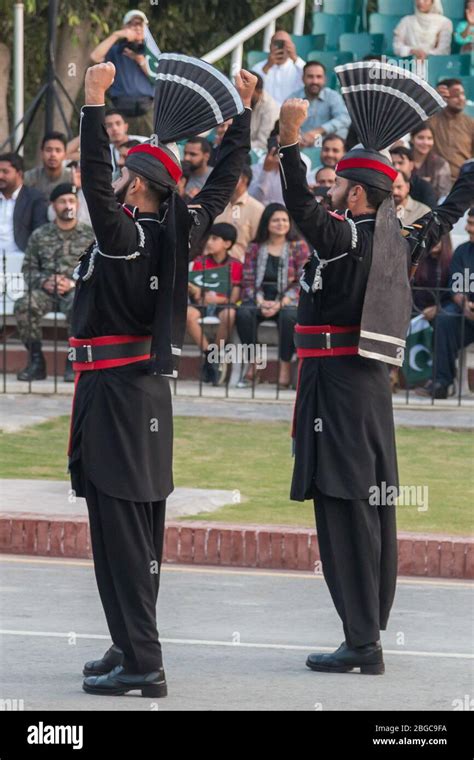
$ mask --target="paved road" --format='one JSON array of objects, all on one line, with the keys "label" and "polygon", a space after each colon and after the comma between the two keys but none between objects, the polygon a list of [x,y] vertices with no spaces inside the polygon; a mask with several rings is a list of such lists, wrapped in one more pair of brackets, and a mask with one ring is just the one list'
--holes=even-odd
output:
[{"label": "paved road", "polygon": [[[164,566],[159,607],[159,617],[170,696],[158,702],[158,710],[327,710],[453,710],[453,702],[474,696],[471,622],[473,607],[472,583],[405,579],[400,580],[389,630],[383,636],[387,671],[384,677],[365,677],[358,674],[329,675],[313,673],[303,666],[308,651],[330,651],[342,641],[340,625],[323,580],[310,574],[173,566]],[[94,697],[81,692],[81,674],[83,661],[101,655],[110,644],[90,561],[2,556],[0,566],[2,608],[0,641],[1,661],[1,698],[24,699],[24,710],[151,710],[157,704],[136,694],[118,698]]]}]

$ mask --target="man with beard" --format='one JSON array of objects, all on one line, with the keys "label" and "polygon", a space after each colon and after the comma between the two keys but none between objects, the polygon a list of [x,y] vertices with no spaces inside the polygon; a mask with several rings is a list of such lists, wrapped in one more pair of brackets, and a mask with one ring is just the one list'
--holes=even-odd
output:
[{"label": "man with beard", "polygon": [[[22,267],[22,271],[27,291],[23,297],[15,301],[14,310],[19,335],[29,353],[28,365],[16,375],[18,380],[28,382],[45,379],[47,375],[45,358],[42,351],[42,338],[41,321],[45,314],[56,311],[65,314],[68,331],[70,326],[75,284],[73,273],[80,256],[93,240],[93,233],[91,227],[78,221],[77,216],[78,203],[76,186],[69,183],[57,185],[50,195],[50,199],[55,215],[55,220],[36,229],[29,238]],[[67,360],[64,378],[65,382],[72,382],[74,378],[71,362]]]},{"label": "man with beard", "polygon": [[[236,88],[225,85],[235,103],[233,124],[224,137],[219,160],[208,182],[189,208],[176,192],[181,173],[179,159],[168,144],[142,144],[129,150],[121,176],[113,185],[108,138],[104,127],[105,93],[114,80],[115,66],[102,62],[86,71],[85,102],[81,117],[81,163],[83,188],[97,239],[83,257],[79,266],[72,325],[71,356],[77,379],[71,427],[69,470],[74,493],[87,499],[96,578],[113,645],[101,659],[85,663],[83,689],[90,694],[117,695],[138,689],[146,697],[166,697],[167,689],[156,622],[156,608],[163,543],[166,499],[173,490],[172,463],[172,406],[168,377],[175,377],[186,325],[190,239],[204,237],[231,197],[250,146],[250,104],[256,78],[243,71],[236,75]],[[186,69],[188,82],[194,82],[197,64]],[[172,75],[166,74],[171,101],[174,96]],[[163,125],[156,118],[155,133],[160,135]]]},{"label": "man with beard", "polygon": [[213,168],[209,163],[212,153],[212,149],[208,140],[202,137],[197,136],[189,139],[184,148],[184,160],[189,172],[189,176],[186,186],[186,194],[189,198],[193,198],[203,187]]},{"label": "man with beard", "polygon": [[46,134],[43,138],[41,145],[41,152],[42,166],[33,168],[25,172],[24,179],[24,185],[34,188],[42,192],[46,200],[49,198],[51,193],[55,186],[59,184],[72,182],[72,173],[70,169],[63,166],[66,159],[66,138],[62,133],[53,131]]},{"label": "man with beard", "polygon": [[303,71],[303,87],[289,97],[305,99],[309,101],[308,117],[302,125],[300,145],[304,147],[320,146],[323,135],[334,134],[345,140],[350,123],[350,118],[346,107],[340,94],[326,85],[326,67],[317,61],[311,61],[305,64]]},{"label": "man with beard", "polygon": [[[399,491],[391,392],[387,364],[401,366],[411,310],[411,296],[408,278],[411,248],[402,235],[390,190],[397,173],[384,150],[404,132],[406,124],[417,124],[443,106],[442,99],[423,81],[387,63],[360,62],[336,68],[343,94],[362,145],[351,150],[336,165],[336,183],[328,191],[337,214],[326,209],[314,199],[308,187],[298,145],[299,129],[307,117],[308,102],[290,99],[282,107],[280,118],[281,176],[286,206],[303,234],[314,247],[314,253],[305,266],[301,284],[295,339],[300,368],[293,430],[295,462],[291,491],[292,500],[313,499],[322,569],[335,606],[344,626],[345,640],[333,654],[310,654],[306,664],[312,670],[341,674],[359,667],[361,674],[382,674],[385,669],[379,631],[386,629],[396,587],[397,565],[395,494]],[[443,205],[436,209],[438,225],[421,219],[428,248],[462,216],[473,193],[473,172],[460,179]],[[397,120],[385,115],[396,110]],[[390,88],[386,88],[387,73],[390,77]]]}]

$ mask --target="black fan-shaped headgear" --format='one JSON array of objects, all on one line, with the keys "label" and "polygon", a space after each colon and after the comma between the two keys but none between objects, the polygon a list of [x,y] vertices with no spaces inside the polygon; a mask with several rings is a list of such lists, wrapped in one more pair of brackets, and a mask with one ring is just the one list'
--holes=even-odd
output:
[{"label": "black fan-shaped headgear", "polygon": [[243,112],[244,108],[242,101],[235,87],[220,71],[204,61],[179,54],[161,54],[154,77],[156,81],[154,101],[154,131],[161,143],[175,142],[206,131]]},{"label": "black fan-shaped headgear", "polygon": [[348,152],[337,165],[336,173],[349,179],[354,179],[379,188],[390,190],[396,173],[388,160],[380,152],[411,131],[446,105],[440,95],[425,81],[418,76],[402,68],[380,61],[372,60],[347,64],[335,68],[341,87],[341,92],[349,112],[355,130],[362,145]]}]

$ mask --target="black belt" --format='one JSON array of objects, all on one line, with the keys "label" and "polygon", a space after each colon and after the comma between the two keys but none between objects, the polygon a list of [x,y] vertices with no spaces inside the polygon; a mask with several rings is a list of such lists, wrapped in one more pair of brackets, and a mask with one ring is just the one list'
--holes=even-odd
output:
[{"label": "black belt", "polygon": [[345,333],[335,333],[331,332],[315,333],[302,333],[294,332],[294,341],[296,349],[330,349],[334,348],[358,346],[360,338],[359,332]]},{"label": "black belt", "polygon": [[84,345],[69,347],[69,357],[72,362],[81,364],[94,362],[137,357],[150,353],[151,343],[151,337],[137,342],[118,343],[103,345],[93,345],[86,339],[80,341]]}]

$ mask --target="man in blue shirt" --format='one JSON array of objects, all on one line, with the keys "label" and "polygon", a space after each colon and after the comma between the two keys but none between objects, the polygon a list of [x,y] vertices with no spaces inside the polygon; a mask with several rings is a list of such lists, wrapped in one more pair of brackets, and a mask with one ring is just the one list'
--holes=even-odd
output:
[{"label": "man in blue shirt", "polygon": [[116,72],[115,79],[107,94],[115,108],[119,110],[128,122],[130,131],[139,134],[149,136],[153,130],[153,104],[154,88],[148,76],[148,67],[144,53],[145,28],[148,24],[148,19],[142,11],[133,10],[124,15],[123,28],[114,32],[97,46],[91,54],[92,63],[111,62],[115,65]]},{"label": "man in blue shirt", "polygon": [[300,146],[306,147],[320,146],[322,136],[333,132],[345,140],[350,123],[350,117],[343,100],[340,94],[326,86],[326,69],[324,65],[316,61],[306,62],[303,72],[303,88],[293,93],[290,97],[307,99],[309,102],[308,117],[302,126]]},{"label": "man in blue shirt", "polygon": [[451,300],[436,317],[435,324],[435,341],[436,353],[434,381],[430,380],[425,387],[417,391],[421,395],[428,395],[440,399],[447,398],[449,386],[453,383],[455,375],[455,363],[459,350],[474,342],[474,206],[468,211],[466,230],[470,239],[456,248],[450,263],[450,276]]}]

